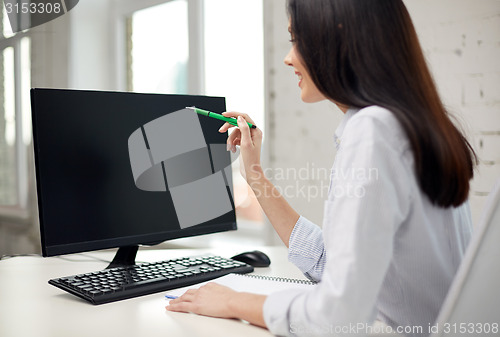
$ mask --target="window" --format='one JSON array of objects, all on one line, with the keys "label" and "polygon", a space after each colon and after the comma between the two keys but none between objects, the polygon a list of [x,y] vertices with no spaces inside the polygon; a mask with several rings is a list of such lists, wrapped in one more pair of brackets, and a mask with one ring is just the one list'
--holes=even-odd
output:
[{"label": "window", "polygon": [[204,43],[205,95],[226,96],[228,110],[244,112],[252,116],[259,128],[264,129],[264,91],[263,8],[262,1],[226,0],[204,0]]},{"label": "window", "polygon": [[4,6],[2,6],[0,25],[1,34],[0,39],[0,158],[3,158],[0,162],[0,214],[22,211],[26,208],[28,199],[27,174],[28,169],[27,150],[31,143],[31,122],[29,89],[31,85],[30,54],[30,39],[27,32],[12,33],[7,15]]},{"label": "window", "polygon": [[[215,96],[222,96],[226,97],[227,110],[248,113],[253,119],[259,128],[264,129],[264,93],[263,8],[262,1],[204,0],[204,46],[205,94]],[[259,204],[250,188],[239,172],[239,161],[234,161],[233,166],[235,204],[240,227],[245,226],[245,222],[252,227],[263,223],[263,214]]]},{"label": "window", "polygon": [[127,57],[128,71],[128,89],[132,91],[162,93],[184,94],[188,92],[187,82],[188,82],[187,72],[189,52],[188,23],[188,5],[186,0],[176,0],[134,12],[127,20],[127,32],[129,44],[129,49]]},{"label": "window", "polygon": [[[122,47],[118,41],[117,88],[126,88],[131,91],[176,94],[197,94],[226,97],[227,111],[238,111],[250,114],[260,128],[264,129],[264,73],[263,10],[262,0],[149,0],[138,2],[134,0],[121,0],[116,8],[118,27],[117,38],[125,36],[125,42]],[[243,231],[246,238],[254,234],[255,242],[262,240],[264,228],[263,213],[252,191],[239,173],[239,161],[234,161],[233,168],[235,202],[239,228]],[[119,54],[125,52],[121,62]],[[125,76],[119,74],[126,68]]]}]

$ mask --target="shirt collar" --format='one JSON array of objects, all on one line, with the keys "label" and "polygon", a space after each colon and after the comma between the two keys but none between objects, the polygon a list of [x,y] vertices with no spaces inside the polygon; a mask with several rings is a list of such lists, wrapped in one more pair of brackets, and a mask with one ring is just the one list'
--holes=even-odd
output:
[{"label": "shirt collar", "polygon": [[345,127],[350,119],[356,112],[360,110],[355,108],[351,108],[346,111],[346,112],[343,119],[337,128],[334,134],[334,137],[335,145],[338,151],[341,141],[341,140]]}]

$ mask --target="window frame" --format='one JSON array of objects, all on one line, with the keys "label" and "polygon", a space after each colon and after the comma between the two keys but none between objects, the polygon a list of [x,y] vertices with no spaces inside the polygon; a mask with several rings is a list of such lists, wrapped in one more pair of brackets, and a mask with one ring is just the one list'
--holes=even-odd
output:
[{"label": "window frame", "polygon": [[[112,5],[111,11],[112,19],[111,18],[112,26],[111,33],[114,41],[113,52],[115,63],[113,78],[114,78],[114,87],[118,90],[127,91],[128,87],[127,58],[127,19],[135,12],[144,9],[167,3],[176,0],[115,0]],[[204,94],[205,90],[204,47],[203,31],[204,23],[204,4],[203,0],[186,0],[188,5],[188,32],[189,36],[188,81],[188,95]]]},{"label": "window frame", "polygon": [[[31,35],[29,31],[15,33],[13,36],[6,37],[0,36],[0,52],[12,46],[14,54],[14,85],[15,123],[15,143],[16,161],[15,166],[16,175],[17,201],[15,205],[9,206],[0,204],[0,220],[8,220],[12,221],[27,220],[30,218],[31,214],[29,206],[29,197],[32,192],[29,183],[29,178],[30,164],[28,158],[32,144],[32,139],[28,145],[24,144],[23,137],[24,130],[23,129],[22,89],[21,46],[21,42],[23,38],[29,38],[31,44]],[[32,68],[31,63],[31,52],[30,55],[30,73]]]}]

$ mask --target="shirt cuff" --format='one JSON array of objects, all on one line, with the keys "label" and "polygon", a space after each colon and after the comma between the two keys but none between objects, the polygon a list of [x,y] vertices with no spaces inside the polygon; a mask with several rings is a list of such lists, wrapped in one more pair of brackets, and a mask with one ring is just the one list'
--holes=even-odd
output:
[{"label": "shirt cuff", "polygon": [[279,336],[288,336],[293,334],[292,328],[289,321],[289,310],[295,298],[302,294],[305,291],[297,289],[290,289],[277,292],[268,295],[264,303],[263,310],[263,314],[264,320],[269,331],[273,334]]},{"label": "shirt cuff", "polygon": [[299,268],[305,275],[307,277],[316,281],[320,279],[324,268],[326,255],[324,251],[324,247],[322,231],[319,227],[301,215],[293,228],[289,241],[288,260]]}]

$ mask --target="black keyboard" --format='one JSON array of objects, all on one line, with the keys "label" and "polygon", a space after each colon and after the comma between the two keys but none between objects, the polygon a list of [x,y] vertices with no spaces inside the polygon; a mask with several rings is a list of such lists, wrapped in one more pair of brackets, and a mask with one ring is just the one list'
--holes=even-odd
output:
[{"label": "black keyboard", "polygon": [[144,263],[131,266],[114,268],[83,274],[49,280],[49,284],[53,285],[94,304],[101,304],[149,294],[187,286],[206,281],[231,273],[248,273],[253,271],[253,267],[241,262],[217,256],[204,256],[175,259],[151,263]]}]

